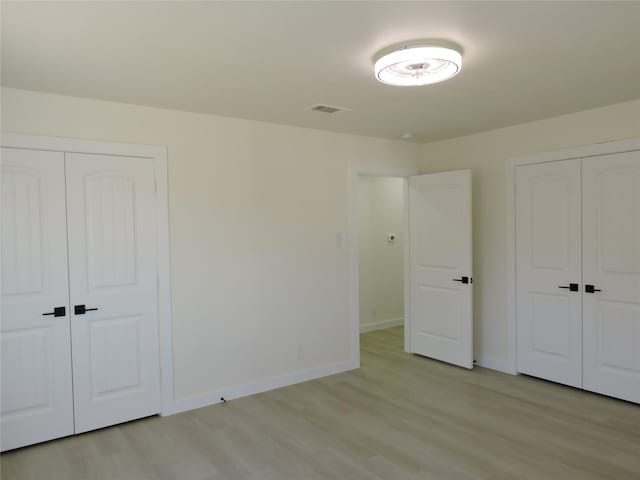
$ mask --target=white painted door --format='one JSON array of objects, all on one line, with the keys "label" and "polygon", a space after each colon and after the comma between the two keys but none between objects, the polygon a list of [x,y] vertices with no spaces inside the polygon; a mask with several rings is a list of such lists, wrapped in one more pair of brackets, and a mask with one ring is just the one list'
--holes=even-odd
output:
[{"label": "white painted door", "polygon": [[583,159],[583,275],[586,290],[583,295],[584,363],[584,388],[593,391],[640,403],[640,151]]},{"label": "white painted door", "polygon": [[72,316],[71,322],[76,433],[98,428],[158,413],[160,409],[155,222],[154,192],[155,188],[152,159],[66,153],[67,199],[69,230],[69,270]]},{"label": "white painted door", "polygon": [[[1,374],[1,411],[0,415],[1,449],[6,450],[67,435],[73,434],[73,415],[66,230],[64,160],[63,153],[2,148],[1,184],[2,245]],[[56,307],[58,316],[50,315]]]},{"label": "white painted door", "polygon": [[569,160],[516,167],[516,250],[517,272],[516,288],[517,292],[516,304],[518,324],[517,331],[517,364],[519,372],[577,387],[582,386],[582,355],[581,240],[580,159]]},{"label": "white painted door", "polygon": [[409,219],[410,239],[409,246],[410,280],[410,322],[411,326],[410,347],[412,352],[468,368],[473,368],[473,348],[472,263],[471,170],[464,170],[409,177]]}]

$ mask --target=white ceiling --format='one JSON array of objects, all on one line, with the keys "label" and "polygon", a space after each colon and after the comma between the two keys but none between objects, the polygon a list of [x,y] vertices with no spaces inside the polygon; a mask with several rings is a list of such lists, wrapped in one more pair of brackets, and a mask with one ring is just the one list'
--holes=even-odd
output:
[{"label": "white ceiling", "polygon": [[[640,2],[297,2],[144,2],[60,3],[2,2],[2,84],[11,87],[274,122],[396,139],[406,132],[415,132],[417,142],[441,139],[640,98]],[[464,50],[462,73],[448,82],[424,87],[401,88],[382,85],[373,78],[373,56],[388,45],[420,39],[442,39],[459,44]],[[305,110],[315,102],[341,106],[354,110],[332,115]]]}]

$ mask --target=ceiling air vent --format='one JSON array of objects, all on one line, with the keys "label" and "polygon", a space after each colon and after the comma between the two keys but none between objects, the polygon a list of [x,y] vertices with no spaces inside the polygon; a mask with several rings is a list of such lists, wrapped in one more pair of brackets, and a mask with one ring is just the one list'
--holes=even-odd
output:
[{"label": "ceiling air vent", "polygon": [[334,106],[321,104],[317,104],[310,107],[309,108],[310,110],[324,113],[331,114],[337,113],[343,111],[349,111],[349,109],[341,107]]}]

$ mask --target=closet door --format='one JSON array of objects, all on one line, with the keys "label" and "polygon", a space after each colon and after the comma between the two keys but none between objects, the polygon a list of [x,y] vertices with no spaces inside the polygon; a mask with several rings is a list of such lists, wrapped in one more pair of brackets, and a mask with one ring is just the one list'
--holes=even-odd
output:
[{"label": "closet door", "polygon": [[631,152],[583,159],[583,232],[584,278],[585,287],[584,302],[584,388],[593,391],[640,403],[640,152]]},{"label": "closet door", "polygon": [[516,167],[516,196],[517,326],[517,363],[519,372],[577,387],[582,386],[582,319],[580,285],[581,281],[580,170],[580,159]]},{"label": "closet door", "polygon": [[66,153],[67,198],[69,229],[69,259],[72,318],[72,339],[75,416],[75,427],[77,433],[158,413],[160,409],[156,252],[155,235],[154,175],[152,159]]},{"label": "closet door", "polygon": [[6,450],[67,435],[73,434],[73,416],[69,310],[65,200],[64,157],[62,153],[2,148],[1,184],[2,252],[1,370],[1,411],[0,415],[1,449]]}]

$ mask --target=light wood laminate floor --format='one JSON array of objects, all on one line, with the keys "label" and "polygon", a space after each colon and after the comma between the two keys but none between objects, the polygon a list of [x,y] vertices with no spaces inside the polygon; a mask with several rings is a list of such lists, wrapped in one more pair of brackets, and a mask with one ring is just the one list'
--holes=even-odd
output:
[{"label": "light wood laminate floor", "polygon": [[515,377],[480,368],[469,371],[402,352],[402,327],[362,334],[362,369],[169,417],[155,417],[6,453],[1,457],[2,479],[37,480],[167,479],[188,480],[239,479],[342,479],[425,479],[454,480],[534,479],[539,480],[640,479],[640,406],[523,376]]}]

